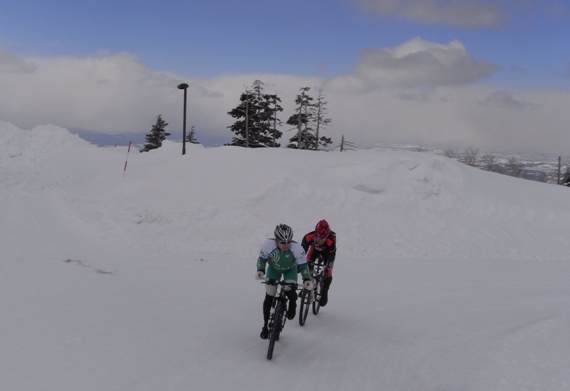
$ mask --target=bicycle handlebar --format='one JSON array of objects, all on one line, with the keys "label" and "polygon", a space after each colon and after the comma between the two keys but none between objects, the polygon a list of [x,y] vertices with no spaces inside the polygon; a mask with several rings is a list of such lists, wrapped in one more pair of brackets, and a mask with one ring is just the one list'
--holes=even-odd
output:
[{"label": "bicycle handlebar", "polygon": [[288,282],[284,280],[277,281],[277,280],[268,279],[265,281],[260,282],[263,284],[272,285],[280,285],[284,286],[297,287],[299,284],[295,282]]}]

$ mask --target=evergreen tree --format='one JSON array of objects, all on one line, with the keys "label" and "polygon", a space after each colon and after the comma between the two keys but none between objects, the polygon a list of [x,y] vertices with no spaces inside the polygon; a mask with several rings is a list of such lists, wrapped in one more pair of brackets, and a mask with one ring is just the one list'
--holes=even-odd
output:
[{"label": "evergreen tree", "polygon": [[297,107],[294,114],[289,117],[287,124],[296,126],[297,132],[290,140],[289,148],[306,149],[318,150],[320,145],[324,147],[332,143],[332,139],[320,135],[321,130],[329,124],[331,120],[325,117],[328,113],[326,106],[327,102],[322,94],[322,90],[318,90],[318,96],[316,102],[312,103],[315,99],[306,93],[311,89],[308,87],[304,87],[300,89],[300,93],[296,98],[295,102]]},{"label": "evergreen tree", "polygon": [[310,147],[315,145],[315,137],[312,126],[312,119],[314,114],[312,101],[314,99],[307,94],[311,87],[304,87],[300,89],[300,93],[296,98],[295,102],[296,106],[295,114],[291,115],[285,124],[296,126],[297,130],[296,135],[290,138],[288,148],[306,149],[310,149]]},{"label": "evergreen tree", "polygon": [[195,131],[194,126],[192,126],[189,133],[186,138],[186,141],[193,144],[201,144],[196,140],[195,135]]},{"label": "evergreen tree", "polygon": [[161,115],[158,115],[155,125],[153,125],[150,133],[145,136],[146,142],[142,151],[141,152],[149,151],[153,149],[156,149],[162,146],[162,141],[172,134],[167,133],[165,129],[168,124],[161,117]]},{"label": "evergreen tree", "polygon": [[264,117],[266,118],[266,126],[268,130],[268,133],[271,138],[271,147],[279,147],[280,145],[276,140],[282,137],[282,132],[277,130],[277,126],[281,126],[282,122],[278,117],[277,114],[279,111],[283,111],[283,109],[280,105],[281,99],[275,94],[265,94],[263,100],[262,109],[264,113]]},{"label": "evergreen tree", "polygon": [[283,134],[275,128],[281,122],[277,117],[277,113],[284,110],[280,105],[281,100],[276,95],[266,94],[263,93],[263,83],[257,79],[253,84],[252,90],[248,89],[240,95],[240,104],[228,113],[231,117],[238,119],[229,127],[236,135],[229,145],[234,145],[248,147],[267,147],[280,146],[276,142]]}]

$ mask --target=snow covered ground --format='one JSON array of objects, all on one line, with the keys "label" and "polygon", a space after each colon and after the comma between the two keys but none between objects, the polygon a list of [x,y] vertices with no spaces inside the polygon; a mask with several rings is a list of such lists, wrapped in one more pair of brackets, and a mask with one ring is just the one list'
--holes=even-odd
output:
[{"label": "snow covered ground", "polygon": [[[46,126],[27,131],[0,122],[0,295],[2,320],[0,330],[0,389],[8,391],[91,391],[268,390],[505,391],[570,389],[570,189],[477,170],[443,157],[415,152],[322,152],[187,145],[187,155],[181,156],[181,145],[167,141],[161,149],[142,154],[124,147],[97,148],[61,128]],[[267,341],[260,340],[264,287],[253,278],[259,247],[277,223],[291,224],[298,239],[324,217],[338,234],[338,253],[329,304],[316,316],[310,314],[305,327],[289,321],[270,361],[266,360]]]}]

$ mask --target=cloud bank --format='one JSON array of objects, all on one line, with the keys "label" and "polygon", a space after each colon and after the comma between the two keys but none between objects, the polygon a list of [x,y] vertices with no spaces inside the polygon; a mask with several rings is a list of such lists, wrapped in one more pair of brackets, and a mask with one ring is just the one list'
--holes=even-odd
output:
[{"label": "cloud bank", "polygon": [[467,52],[463,44],[456,40],[446,44],[440,44],[417,37],[397,47],[373,50],[366,50],[361,53],[354,74],[339,76],[327,82],[328,87],[356,91],[360,90],[392,87],[445,86],[468,84],[492,75],[499,67],[493,64],[474,60]]},{"label": "cloud bank", "polygon": [[[517,90],[482,83],[499,70],[495,64],[474,59],[460,41],[441,43],[427,41],[418,37],[391,48],[370,49],[362,52],[355,62],[354,72],[329,78],[268,74],[229,74],[207,79],[202,79],[151,70],[128,53],[101,53],[96,56],[82,58],[64,57],[37,57],[23,58],[6,51],[0,51],[0,119],[25,129],[48,124],[112,134],[149,132],[159,113],[168,124],[173,138],[181,139],[183,94],[176,86],[183,82],[189,83],[187,125],[194,126],[198,140],[214,138],[229,142],[233,135],[227,128],[234,120],[226,113],[238,104],[240,94],[256,80],[264,82],[266,92],[279,94],[284,110],[280,118],[284,121],[293,113],[295,97],[301,87],[323,88],[332,122],[325,132],[337,145],[342,137],[363,147],[381,143],[410,143],[433,147],[475,147],[484,149],[558,151],[570,142],[566,126],[570,121],[570,93],[565,91]],[[288,126],[283,126],[284,141],[293,135]]]}]

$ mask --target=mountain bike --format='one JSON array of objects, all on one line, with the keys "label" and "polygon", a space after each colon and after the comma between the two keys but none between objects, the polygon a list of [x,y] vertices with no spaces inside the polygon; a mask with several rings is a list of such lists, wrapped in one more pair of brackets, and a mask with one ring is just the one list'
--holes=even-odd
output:
[{"label": "mountain bike", "polygon": [[320,300],[322,293],[324,284],[324,280],[326,276],[326,265],[321,255],[313,262],[311,274],[314,286],[314,289],[310,291],[304,288],[302,290],[300,294],[301,304],[300,303],[299,323],[302,327],[306,321],[309,309],[312,305],[312,311],[314,315],[317,315],[320,309]]},{"label": "mountain bike", "polygon": [[278,291],[273,300],[272,307],[272,311],[269,319],[268,326],[269,336],[268,334],[269,344],[267,354],[267,359],[270,360],[272,359],[275,342],[279,340],[280,334],[282,332],[287,319],[286,313],[288,299],[286,293],[285,287],[296,290],[299,284],[290,282],[271,280],[263,282],[270,285],[278,285]]}]

